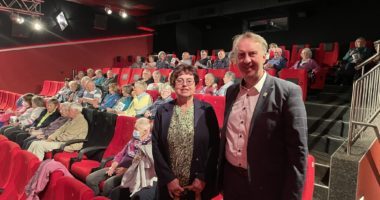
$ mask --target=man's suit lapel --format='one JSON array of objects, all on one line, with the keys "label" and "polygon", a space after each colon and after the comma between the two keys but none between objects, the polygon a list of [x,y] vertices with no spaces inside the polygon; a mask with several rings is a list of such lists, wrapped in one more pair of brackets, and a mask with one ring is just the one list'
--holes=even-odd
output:
[{"label": "man's suit lapel", "polygon": [[273,77],[267,74],[266,79],[262,88],[261,92],[260,92],[258,100],[252,117],[249,132],[249,137],[251,136],[254,125],[257,118],[262,112],[264,107],[266,107],[266,105],[268,102],[270,98],[271,93],[273,90],[274,85],[273,82]]},{"label": "man's suit lapel", "polygon": [[164,104],[164,110],[163,108],[164,113],[162,113],[162,123],[163,121],[162,130],[162,137],[164,140],[162,141],[166,141],[168,131],[170,123],[173,113],[174,106],[175,104],[175,100],[172,101],[167,104]]}]

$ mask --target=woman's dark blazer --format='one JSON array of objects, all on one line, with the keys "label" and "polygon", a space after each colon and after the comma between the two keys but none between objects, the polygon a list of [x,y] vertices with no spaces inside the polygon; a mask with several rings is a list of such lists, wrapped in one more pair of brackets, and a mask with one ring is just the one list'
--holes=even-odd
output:
[{"label": "woman's dark blazer", "polygon": [[31,126],[34,127],[38,128],[42,128],[47,126],[61,116],[61,115],[58,109],[55,110],[54,113],[52,113],[49,117],[48,116],[45,120],[41,125],[37,127],[37,126],[47,112],[47,109],[43,110],[45,111],[42,111],[38,118],[33,122]]},{"label": "woman's dark blazer", "polygon": [[[210,104],[194,99],[194,141],[193,156],[190,171],[190,183],[196,178],[197,178],[206,182],[206,186],[202,193],[202,199],[210,199],[218,193],[216,189],[216,178],[219,138],[219,128],[215,112]],[[175,104],[175,99],[159,107],[154,122],[152,142],[153,142],[153,153],[155,164],[155,169],[158,179],[158,185],[156,194],[158,199],[170,199],[167,188],[167,184],[176,178],[170,168],[170,160],[167,137],[168,132]]]}]

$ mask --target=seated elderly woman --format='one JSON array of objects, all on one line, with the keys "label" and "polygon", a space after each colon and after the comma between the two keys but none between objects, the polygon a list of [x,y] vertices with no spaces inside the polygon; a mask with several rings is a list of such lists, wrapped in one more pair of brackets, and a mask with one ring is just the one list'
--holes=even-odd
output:
[{"label": "seated elderly woman", "polygon": [[9,138],[13,141],[17,142],[20,146],[22,146],[25,139],[29,137],[31,131],[36,130],[43,128],[44,128],[54,121],[58,118],[60,117],[60,113],[58,110],[59,103],[57,99],[52,98],[47,101],[46,108],[39,116],[31,125],[25,127],[23,130],[15,131],[12,134]]},{"label": "seated elderly woman", "polygon": [[78,71],[78,73],[75,77],[74,80],[78,81],[79,83],[81,81],[84,76],[85,78],[85,74],[84,71]]},{"label": "seated elderly woman", "polygon": [[102,100],[102,91],[98,88],[96,87],[94,82],[90,80],[90,81],[87,82],[86,86],[86,90],[84,93],[83,97],[79,99],[79,103],[82,103],[82,106],[85,108],[90,108],[95,109],[93,108],[98,108]]},{"label": "seated elderly woman", "polygon": [[121,114],[129,107],[131,103],[133,98],[132,97],[133,86],[131,85],[126,85],[122,87],[122,95],[123,95],[116,103],[112,108],[106,108],[106,111],[112,113]]},{"label": "seated elderly woman", "polygon": [[69,92],[67,102],[78,102],[80,98],[79,93],[80,89],[80,85],[75,81],[71,81],[69,82],[70,94]]},{"label": "seated elderly woman", "polygon": [[221,87],[220,88],[215,94],[217,96],[225,96],[226,94],[227,89],[234,84],[235,76],[235,74],[233,72],[229,71],[227,72],[226,72],[223,78],[224,85]]},{"label": "seated elderly woman", "polygon": [[160,95],[157,99],[146,111],[144,115],[144,117],[151,119],[154,119],[158,108],[159,106],[164,104],[168,102],[173,100],[173,98],[171,96],[172,88],[170,84],[164,83],[166,84],[161,85],[160,90],[159,88]]},{"label": "seated elderly woman", "polygon": [[282,69],[286,67],[287,59],[283,57],[282,56],[282,49],[280,48],[275,48],[273,51],[274,55],[273,58],[269,59],[265,65],[264,66],[265,70],[266,69],[274,68],[278,72]]},{"label": "seated elderly woman", "polygon": [[45,127],[37,129],[31,129],[29,133],[30,133],[30,136],[23,141],[22,149],[27,150],[32,142],[34,141],[45,140],[53,133],[64,124],[69,120],[68,115],[70,104],[69,102],[65,102],[60,104],[59,109],[61,116],[49,124]]},{"label": "seated elderly woman", "polygon": [[142,78],[138,79],[143,81],[148,85],[154,82],[151,71],[147,69],[144,69],[142,73]]},{"label": "seated elderly woman", "polygon": [[21,106],[17,107],[16,110],[8,109],[4,112],[5,113],[0,114],[0,128],[3,126],[8,124],[11,118],[18,119],[16,118],[23,114],[26,110],[32,106],[32,102],[31,101],[34,94],[30,93],[26,93],[20,98],[22,99]]},{"label": "seated elderly woman", "polygon": [[153,83],[150,83],[147,88],[147,90],[158,90],[162,83],[161,80],[162,77],[160,72],[157,70],[153,72]]},{"label": "seated elderly woman", "polygon": [[82,78],[79,83],[80,85],[79,84],[79,89],[78,94],[77,94],[79,98],[82,98],[86,89],[87,82],[91,80],[92,79],[87,76],[86,76]]},{"label": "seated elderly woman", "polygon": [[112,83],[110,84],[109,85],[109,92],[104,98],[99,108],[100,111],[104,111],[108,108],[112,108],[117,102],[120,98],[118,85],[116,83]]},{"label": "seated elderly woman", "polygon": [[[80,139],[85,139],[88,133],[88,123],[82,114],[82,106],[77,103],[71,103],[70,105],[68,117],[71,119],[68,121],[58,129],[51,135],[49,136],[47,140],[37,141],[32,142],[28,150],[34,154],[42,161],[45,153],[61,147],[62,144],[71,140]],[[69,152],[76,151],[81,149],[84,143],[76,143],[65,147],[64,150]]]},{"label": "seated elderly woman", "polygon": [[211,73],[209,73],[205,75],[205,86],[198,92],[201,94],[215,95],[215,94],[217,90],[216,77]]},{"label": "seated elderly woman", "polygon": [[90,174],[86,179],[86,183],[94,192],[96,196],[100,193],[99,184],[100,182],[105,181],[104,183],[103,190],[101,194],[107,197],[113,188],[119,186],[122,180],[124,174],[131,165],[135,157],[139,156],[140,147],[147,144],[151,145],[151,128],[150,121],[146,118],[141,118],[136,120],[134,133],[131,139],[120,152],[117,153],[110,167],[103,168]]},{"label": "seated elderly woman", "polygon": [[156,67],[156,63],[154,59],[153,55],[149,55],[147,60],[145,64],[144,62],[143,68],[151,69],[155,69]]},{"label": "seated elderly woman", "polygon": [[105,78],[103,74],[102,70],[99,69],[95,71],[95,75],[96,76],[92,77],[92,80],[96,83],[94,84],[98,87],[102,87],[101,86],[105,80]]},{"label": "seated elderly woman", "polygon": [[134,88],[132,94],[133,99],[129,107],[122,115],[133,117],[138,116],[143,116],[143,115],[148,107],[153,104],[152,103],[152,99],[150,95],[145,92],[147,87],[146,83],[142,81],[138,81],[134,83]]},{"label": "seated elderly woman", "polygon": [[92,68],[88,68],[86,71],[86,76],[90,77],[92,79],[94,76],[95,78],[95,73],[93,69]]},{"label": "seated elderly woman", "polygon": [[315,81],[315,75],[320,69],[320,67],[314,59],[312,59],[312,52],[310,48],[304,48],[301,52],[301,60],[297,61],[292,67],[292,68],[297,69],[306,69],[308,73],[309,82],[311,82],[311,83]]},{"label": "seated elderly woman", "polygon": [[156,68],[159,69],[166,68],[170,68],[169,63],[167,60],[167,57],[165,52],[164,51],[160,51],[158,54],[158,59],[156,63]]},{"label": "seated elderly woman", "polygon": [[69,96],[70,90],[69,84],[70,80],[69,78],[65,78],[64,82],[64,86],[60,89],[54,97],[55,98],[60,102],[66,102]]},{"label": "seated elderly woman", "polygon": [[6,137],[10,136],[14,133],[12,132],[17,132],[32,124],[40,115],[45,108],[45,103],[43,98],[39,96],[33,96],[32,101],[32,106],[29,108],[21,115],[17,118],[16,122],[10,123],[10,125],[1,127],[0,129],[0,133],[4,134]]}]

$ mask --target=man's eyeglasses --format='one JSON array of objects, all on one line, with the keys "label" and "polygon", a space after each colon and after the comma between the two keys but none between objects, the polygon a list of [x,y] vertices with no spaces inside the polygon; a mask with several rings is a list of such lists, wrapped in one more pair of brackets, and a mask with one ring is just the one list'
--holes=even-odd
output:
[{"label": "man's eyeglasses", "polygon": [[176,84],[183,85],[186,83],[186,85],[190,85],[194,84],[194,80],[192,79],[186,79],[186,80],[179,78],[181,79],[176,79],[175,82]]}]

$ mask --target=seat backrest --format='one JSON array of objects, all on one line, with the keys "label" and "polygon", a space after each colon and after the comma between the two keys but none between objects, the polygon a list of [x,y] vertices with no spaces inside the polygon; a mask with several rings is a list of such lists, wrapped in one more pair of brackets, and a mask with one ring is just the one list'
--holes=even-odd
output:
[{"label": "seat backrest", "polygon": [[15,94],[16,101],[14,101],[12,106],[12,110],[16,110],[17,106],[17,101],[22,95],[17,93],[13,93]]},{"label": "seat backrest", "polygon": [[160,95],[158,90],[146,90],[146,94],[147,93],[151,96],[152,100],[152,102],[155,102]]},{"label": "seat backrest", "polygon": [[58,83],[55,81],[49,81],[51,82],[50,85],[49,92],[45,95],[48,96],[53,96],[57,93],[58,89]]},{"label": "seat backrest", "polygon": [[333,42],[335,43],[320,43],[318,49],[317,54],[315,57],[316,61],[321,64],[325,66],[331,67],[335,66],[338,60],[339,54],[339,43],[337,42]]},{"label": "seat backrest", "polygon": [[49,200],[54,199],[55,189],[57,182],[60,178],[64,176],[63,172],[59,170],[57,170],[53,172],[49,175],[49,181],[47,185],[43,191],[38,194],[39,198],[42,200]]},{"label": "seat backrest", "polygon": [[4,163],[0,165],[0,172],[1,176],[0,181],[0,188],[4,188],[8,183],[12,174],[14,160],[13,159],[17,152],[18,151],[20,151],[20,149],[19,145],[11,141],[4,141],[0,143],[1,150],[0,153],[0,160],[3,161],[9,161],[6,163],[4,162]]},{"label": "seat backrest", "polygon": [[265,70],[265,71],[272,76],[277,76],[276,71],[276,69],[272,68],[268,69]]},{"label": "seat backrest", "polygon": [[102,73],[105,74],[106,74],[109,69],[110,71],[110,68],[109,67],[105,67],[103,68],[102,69]]},{"label": "seat backrest", "polygon": [[142,73],[144,69],[140,68],[132,68],[131,71],[129,81],[128,83],[133,83],[135,82],[142,77]]},{"label": "seat backrest", "polygon": [[9,98],[7,102],[7,104],[5,108],[6,109],[10,108],[11,109],[13,108],[16,103],[17,100],[16,93],[10,92],[9,94]]},{"label": "seat backrest", "polygon": [[47,96],[47,95],[49,92],[51,82],[49,80],[45,80],[43,83],[42,89],[40,93],[41,96]]},{"label": "seat backrest", "polygon": [[159,71],[161,74],[161,76],[164,76],[166,81],[168,81],[168,77],[170,73],[172,70],[173,69],[159,69]]},{"label": "seat backrest", "polygon": [[290,81],[300,86],[302,90],[302,92],[303,100],[306,100],[307,94],[307,86],[308,82],[307,71],[304,69],[282,69],[279,76],[282,79]]},{"label": "seat backrest", "polygon": [[80,181],[74,178],[65,176],[58,179],[55,189],[56,193],[55,194],[55,200],[87,200],[91,199],[95,196],[93,191],[86,185]]},{"label": "seat backrest", "polygon": [[131,68],[122,68],[122,70],[121,70],[118,82],[119,85],[122,86],[128,84],[129,82],[131,70]]},{"label": "seat backrest", "polygon": [[123,149],[123,148],[132,137],[132,133],[133,133],[136,120],[136,117],[118,116],[116,123],[115,130],[115,132],[111,141],[108,146],[103,155],[103,158],[106,158],[110,156],[115,155]]},{"label": "seat backrest", "polygon": [[203,101],[207,102],[207,103],[211,104],[211,105],[214,109],[218,122],[220,128],[222,128],[224,119],[225,103],[225,97],[223,96],[216,96],[206,95],[203,97]]},{"label": "seat backrest", "polygon": [[10,95],[9,92],[5,91],[4,90],[2,101],[0,103],[0,109],[5,109],[8,103]]}]

